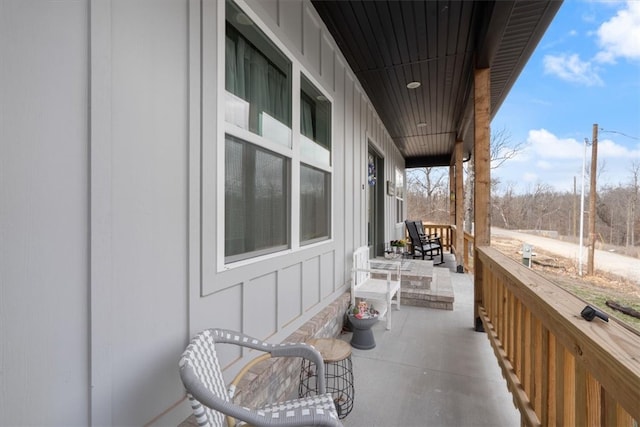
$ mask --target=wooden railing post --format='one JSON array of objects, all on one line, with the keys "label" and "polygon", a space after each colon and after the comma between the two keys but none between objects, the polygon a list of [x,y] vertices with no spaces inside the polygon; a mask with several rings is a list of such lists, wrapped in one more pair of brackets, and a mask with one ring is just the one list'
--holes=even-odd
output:
[{"label": "wooden railing post", "polygon": [[[474,70],[474,156],[474,171],[475,175],[474,196],[475,246],[477,251],[478,247],[490,245],[490,111],[490,68],[483,68]],[[483,331],[478,309],[482,306],[483,268],[476,255],[475,259],[474,292],[474,326],[477,331]]]},{"label": "wooden railing post", "polygon": [[456,251],[456,268],[457,272],[462,273],[464,270],[464,223],[464,190],[463,183],[464,179],[463,166],[463,141],[459,139],[455,143],[454,161],[455,159],[454,172],[455,186],[453,192],[454,198],[455,220],[456,230],[457,230],[455,243]]}]

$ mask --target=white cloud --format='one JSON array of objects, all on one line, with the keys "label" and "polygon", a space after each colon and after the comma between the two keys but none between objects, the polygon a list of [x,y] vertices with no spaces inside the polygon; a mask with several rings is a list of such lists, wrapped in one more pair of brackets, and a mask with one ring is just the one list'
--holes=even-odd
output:
[{"label": "white cloud", "polygon": [[544,158],[571,159],[582,158],[583,154],[583,143],[571,138],[562,139],[556,136],[545,129],[530,130],[527,140],[533,150],[539,157]]},{"label": "white cloud", "polygon": [[589,61],[582,61],[577,53],[569,55],[562,54],[560,55],[545,55],[543,59],[544,70],[545,74],[549,74],[554,75],[563,80],[588,86],[602,85],[603,83],[597,72]]},{"label": "white cloud", "polygon": [[[537,158],[542,159],[581,159],[584,153],[584,148],[583,141],[579,141],[573,138],[560,138],[545,129],[530,130],[527,140],[530,148]],[[598,158],[640,158],[640,149],[637,148],[632,150],[609,139],[599,139],[598,144]],[[538,160],[536,164],[539,168],[547,169],[550,164],[544,160]],[[587,147],[587,156],[591,157],[591,148]]]},{"label": "white cloud", "polygon": [[640,60],[640,2],[635,0],[630,0],[626,2],[626,7],[618,11],[616,15],[601,25],[597,31],[598,42],[602,50],[596,55],[595,60],[601,62],[614,63],[616,59],[620,57],[632,60]]},{"label": "white cloud", "polygon": [[598,140],[598,157],[615,158],[636,158],[640,157],[640,151],[636,150],[630,150],[623,146],[616,144],[614,141],[606,139],[607,140]]},{"label": "white cloud", "polygon": [[[545,129],[533,129],[528,132],[525,149],[520,152],[513,162],[508,162],[491,172],[503,182],[516,182],[519,189],[524,189],[526,185],[540,182],[550,185],[558,191],[572,191],[575,179],[580,180],[583,162],[587,164],[587,173],[592,154],[592,146],[586,146],[586,158],[585,153],[584,138],[562,138]],[[614,184],[627,180],[629,172],[629,165],[640,158],[640,145],[624,145],[602,135],[598,142],[598,165],[606,165],[599,176],[597,185]]]},{"label": "white cloud", "polygon": [[539,160],[536,164],[537,167],[544,170],[549,170],[553,168],[552,164],[550,162],[542,160]]}]

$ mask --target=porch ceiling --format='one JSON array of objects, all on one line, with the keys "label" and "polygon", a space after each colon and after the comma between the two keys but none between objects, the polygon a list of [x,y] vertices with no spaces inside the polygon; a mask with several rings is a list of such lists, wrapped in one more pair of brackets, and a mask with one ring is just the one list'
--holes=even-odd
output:
[{"label": "porch ceiling", "polygon": [[[473,148],[473,72],[475,67],[491,69],[491,117],[496,113],[560,6],[562,1],[462,1],[356,0],[344,1],[312,0],[313,4],[339,46],[405,159],[407,167],[436,166],[449,166],[457,137],[464,140],[465,160]],[[411,90],[405,85],[413,81],[422,82],[419,88]]]}]

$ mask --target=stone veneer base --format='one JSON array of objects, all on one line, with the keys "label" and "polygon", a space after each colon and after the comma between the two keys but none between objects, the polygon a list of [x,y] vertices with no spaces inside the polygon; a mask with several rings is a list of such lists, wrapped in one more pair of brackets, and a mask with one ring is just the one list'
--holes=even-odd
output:
[{"label": "stone veneer base", "polygon": [[451,284],[450,271],[446,268],[434,267],[431,279],[429,280],[407,282],[403,280],[401,284],[401,304],[406,305],[448,310],[453,310],[454,296],[453,289]]},{"label": "stone veneer base", "polygon": [[[233,400],[238,404],[249,407],[258,407],[269,403],[285,401],[297,397],[299,377],[301,365],[301,358],[273,358],[257,365],[248,372],[238,386],[236,396]],[[344,316],[350,301],[350,294],[347,292],[342,295],[285,339],[282,342],[305,342],[313,338],[325,338],[338,337],[343,327]]]}]

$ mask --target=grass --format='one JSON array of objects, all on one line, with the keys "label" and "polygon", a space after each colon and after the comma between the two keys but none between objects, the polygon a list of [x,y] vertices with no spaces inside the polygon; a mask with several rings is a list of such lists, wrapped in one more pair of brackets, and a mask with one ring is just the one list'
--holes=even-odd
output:
[{"label": "grass", "polygon": [[640,311],[640,302],[621,302],[604,293],[600,292],[596,289],[589,290],[583,288],[566,286],[568,287],[564,288],[568,290],[588,303],[595,306],[610,315],[640,331],[640,319],[628,315],[613,309],[606,305],[606,301],[611,300],[615,300],[622,305],[633,308],[637,311]]}]

